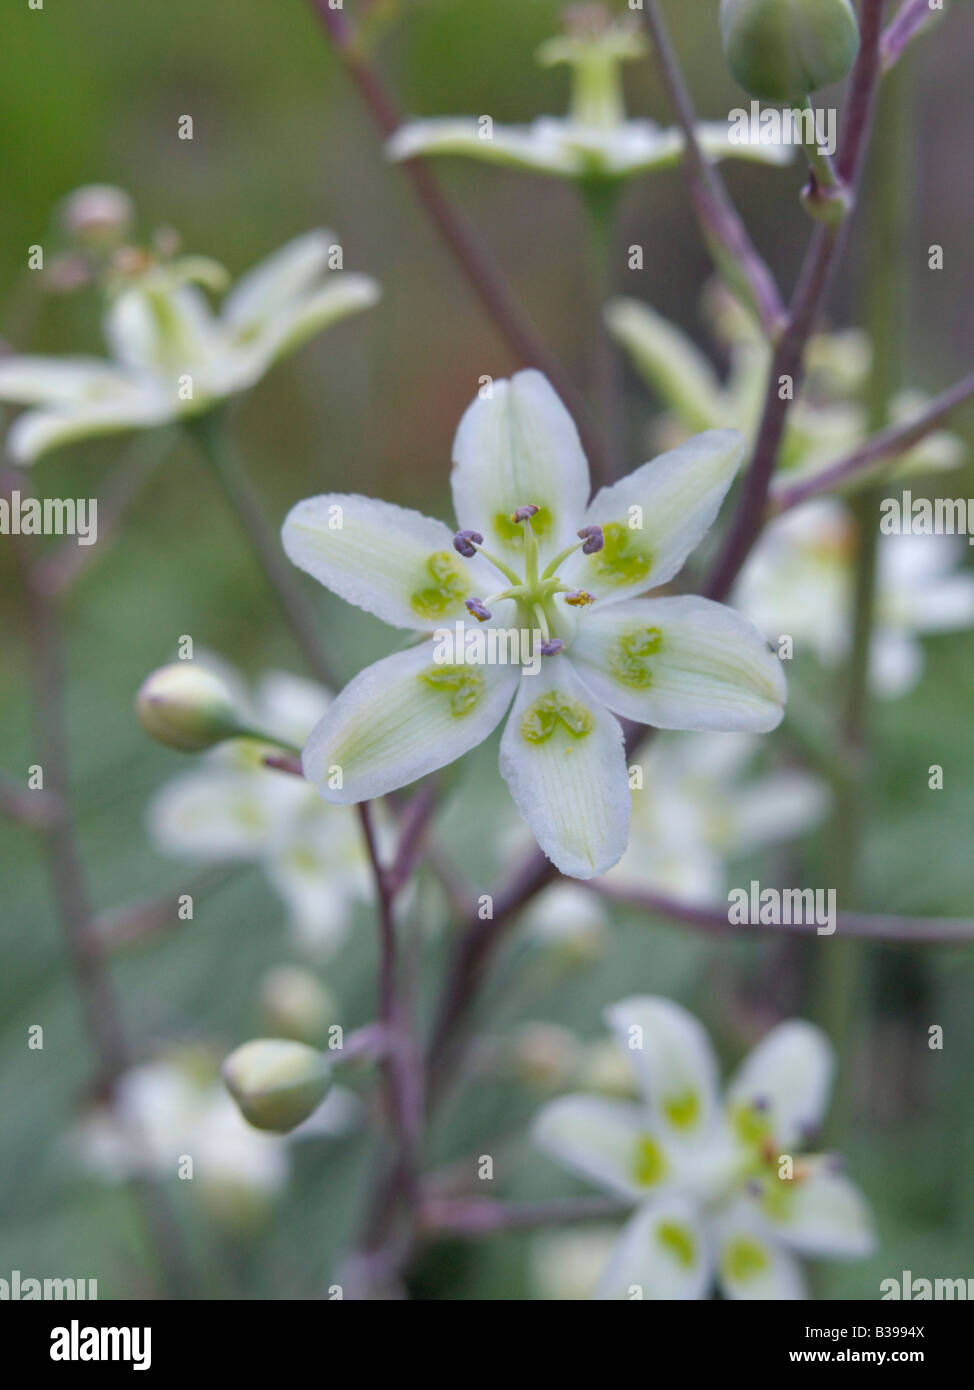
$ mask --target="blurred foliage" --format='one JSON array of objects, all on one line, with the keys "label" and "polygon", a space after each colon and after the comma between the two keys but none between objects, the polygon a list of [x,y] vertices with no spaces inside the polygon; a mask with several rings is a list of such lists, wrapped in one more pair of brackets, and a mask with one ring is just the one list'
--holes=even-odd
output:
[{"label": "blurred foliage", "polygon": [[[214,255],[236,273],[293,234],[319,222],[339,232],[349,267],[375,273],[386,291],[381,307],[322,336],[272,375],[236,411],[237,436],[275,524],[293,500],[334,486],[376,493],[444,515],[450,438],[481,372],[502,375],[514,365],[425,222],[398,171],[385,167],[373,132],[303,0],[171,0],[163,6],[48,0],[42,12],[8,5],[0,48],[0,114],[6,155],[0,173],[0,330],[17,349],[98,351],[98,322],[91,297],[31,299],[25,247],[48,236],[54,203],[80,182],[111,181],[133,192],[146,226],[175,225],[188,249]],[[176,887],[180,872],[148,846],[141,819],[149,795],[184,762],[145,741],[131,713],[131,696],[147,670],[169,658],[181,633],[255,671],[270,664],[301,666],[242,539],[189,446],[177,445],[136,502],[120,537],[67,602],[73,783],[96,907]],[[838,1297],[876,1297],[880,1279],[903,1270],[965,1276],[974,1239],[974,1116],[967,1060],[974,1052],[971,953],[865,947],[857,1015],[854,1123],[841,1138],[853,1172],[876,1206],[882,1241],[874,1260],[829,1268],[820,1289]],[[102,1298],[152,1289],[129,1196],[80,1178],[63,1141],[91,1077],[91,1061],[36,836],[0,825],[4,970],[0,984],[0,1271],[97,1277]],[[862,906],[923,914],[970,914],[974,873],[966,844],[974,760],[974,643],[968,637],[930,640],[925,679],[910,697],[874,711],[875,774]],[[605,960],[540,987],[515,936],[484,994],[492,1034],[527,1016],[559,1022],[594,1040],[604,1004],[634,990],[670,994],[705,1017],[732,1062],[757,1028],[801,1007],[806,944],[774,941],[716,941],[620,911]],[[916,62],[916,146],[908,384],[932,390],[959,375],[974,350],[974,325],[958,287],[971,282],[974,184],[958,176],[974,156],[974,33],[955,21]],[[290,955],[279,904],[249,868],[199,900],[194,922],[126,953],[112,969],[137,1055],[166,1038],[214,1038],[228,1049],[254,1033],[259,976]],[[534,67],[533,46],[556,28],[557,4],[544,0],[415,0],[380,46],[380,64],[411,114],[481,113],[512,121],[565,107],[564,76]],[[362,1138],[299,1149],[294,1181],[263,1232],[234,1244],[201,1224],[177,1182],[171,1183],[179,1221],[194,1258],[193,1293],[254,1297],[311,1297],[328,1283],[369,1173]],[[536,322],[581,379],[587,377],[595,308],[585,275],[580,216],[571,190],[524,175],[451,164],[438,172],[498,255]],[[619,243],[645,245],[647,270],[620,275],[619,291],[644,296],[703,340],[697,305],[708,267],[678,174],[635,183],[626,200]],[[518,1197],[571,1189],[523,1140],[524,1123],[541,1097],[479,1078],[432,1136],[433,1157],[446,1161],[499,1148],[497,1190]],[[508,812],[493,741],[454,770],[437,826],[478,884],[501,872]],[[417,1291],[432,1298],[516,1298],[528,1293],[523,1235],[432,1250],[417,1275]],[[761,246],[786,282],[793,276],[806,230],[796,196],[800,175],[734,167],[728,177]],[[23,629],[8,559],[0,546],[0,767],[19,779],[32,759]],[[716,117],[743,99],[720,63],[715,0],[667,7],[703,114]],[[348,675],[389,648],[382,626],[315,589],[312,594],[338,668]],[[366,912],[350,944],[327,971],[348,1028],[369,1020],[373,1007],[374,934]],[[68,450],[38,464],[34,484],[55,496],[94,494],[128,445],[103,442]],[[423,979],[434,981],[450,938],[434,891],[416,900],[425,933]],[[632,110],[665,116],[659,85],[646,64],[627,75]],[[634,379],[627,384],[633,462],[640,454],[649,405]],[[820,835],[808,848],[808,882],[827,872]],[[838,321],[855,321],[852,280],[840,285]],[[947,272],[927,274],[926,246],[945,245]],[[928,764],[945,766],[945,790],[927,791]],[[195,140],[176,140],[179,114],[194,114]],[[944,1025],[944,1052],[926,1049],[929,1024]],[[26,1030],[44,1026],[45,1050],[27,1051]],[[973,492],[970,472],[950,482],[956,496]],[[733,997],[748,1010],[720,1010]]]}]

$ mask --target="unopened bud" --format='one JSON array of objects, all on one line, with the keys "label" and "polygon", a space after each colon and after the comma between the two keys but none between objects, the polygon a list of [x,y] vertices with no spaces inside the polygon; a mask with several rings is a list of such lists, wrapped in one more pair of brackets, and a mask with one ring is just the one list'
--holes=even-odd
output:
[{"label": "unopened bud", "polygon": [[89,185],[77,189],[63,201],[60,211],[60,222],[66,233],[77,242],[87,247],[102,248],[116,245],[123,239],[132,224],[134,211],[132,200],[124,191],[109,185]]},{"label": "unopened bud", "polygon": [[240,712],[229,689],[218,676],[189,662],[177,662],[156,670],[143,683],[136,698],[136,711],[143,728],[157,741],[180,751],[199,752],[244,732]]},{"label": "unopened bud", "polygon": [[285,1133],[295,1128],[311,1115],[327,1094],[331,1083],[330,1067],[322,1054],[303,1043],[282,1039],[256,1039],[243,1044],[227,1057],[223,1065],[223,1080],[246,1120],[257,1129]]},{"label": "unopened bud", "polygon": [[843,79],[850,72],[859,50],[859,28],[850,0],[721,0],[720,23],[725,57],[738,83],[753,96],[768,102],[803,103],[808,94]]}]

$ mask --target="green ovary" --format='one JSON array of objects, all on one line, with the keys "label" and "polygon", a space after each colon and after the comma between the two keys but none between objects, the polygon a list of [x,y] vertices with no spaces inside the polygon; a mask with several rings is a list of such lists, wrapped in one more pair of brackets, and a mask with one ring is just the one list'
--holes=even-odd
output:
[{"label": "green ovary", "polygon": [[675,1256],[677,1262],[685,1268],[692,1268],[696,1255],[696,1244],[690,1231],[676,1223],[664,1222],[657,1227],[655,1233],[657,1241],[670,1253]]},{"label": "green ovary", "polygon": [[636,532],[618,522],[611,522],[603,525],[604,547],[590,558],[593,571],[593,588],[598,584],[609,586],[635,583],[646,579],[652,567],[652,555],[638,543]]},{"label": "green ovary", "polygon": [[688,1091],[682,1094],[670,1096],[663,1101],[662,1108],[666,1117],[674,1128],[683,1129],[690,1129],[698,1122],[700,1111],[699,1095],[693,1091]]},{"label": "green ovary", "polygon": [[663,1152],[658,1143],[650,1135],[640,1135],[636,1142],[632,1167],[633,1179],[639,1187],[651,1187],[660,1182],[665,1175],[667,1166]]},{"label": "green ovary", "polygon": [[580,739],[588,735],[594,727],[594,715],[576,699],[556,691],[549,691],[532,702],[522,717],[520,726],[521,738],[530,743],[539,744],[549,740],[559,728],[573,739]]},{"label": "green ovary", "polygon": [[466,573],[460,563],[446,551],[431,554],[426,564],[426,574],[433,581],[429,586],[416,591],[411,596],[411,607],[422,620],[431,621],[441,618],[469,593],[469,585]]},{"label": "green ovary", "polygon": [[728,1282],[743,1283],[755,1277],[768,1268],[769,1258],[766,1250],[754,1240],[743,1236],[736,1237],[729,1242],[723,1254],[722,1269],[725,1278]]},{"label": "green ovary", "polygon": [[454,717],[461,718],[469,714],[477,705],[481,699],[484,691],[484,674],[478,670],[462,666],[435,667],[421,675],[420,679],[428,686],[447,695],[451,713]]},{"label": "green ovary", "polygon": [[656,628],[639,628],[620,635],[615,641],[609,655],[610,670],[621,682],[639,689],[645,689],[651,686],[653,679],[653,662],[649,659],[659,652],[663,639],[661,631]]},{"label": "green ovary", "polygon": [[510,515],[500,512],[495,515],[493,522],[494,531],[498,537],[508,542],[518,542],[522,541],[525,526],[530,526],[537,539],[543,539],[551,530],[553,518],[548,508],[542,505],[538,512],[525,523],[512,522]]}]

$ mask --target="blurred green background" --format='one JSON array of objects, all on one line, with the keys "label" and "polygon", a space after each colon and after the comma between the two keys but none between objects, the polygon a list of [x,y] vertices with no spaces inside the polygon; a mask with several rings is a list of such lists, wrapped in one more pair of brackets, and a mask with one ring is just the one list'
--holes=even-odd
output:
[{"label": "blurred green background", "polygon": [[[8,4],[0,24],[0,332],[16,350],[100,351],[95,296],[32,297],[25,248],[50,236],[53,205],[78,184],[104,180],[132,191],[145,229],[174,225],[188,250],[213,255],[236,274],[290,237],[317,224],[338,232],[348,268],[371,272],[384,286],[381,306],[322,335],[262,382],[235,410],[236,436],[275,526],[295,499],[332,488],[370,492],[448,518],[448,448],[481,374],[504,376],[515,366],[397,172],[384,163],[375,133],[303,0],[171,0],[164,6],[46,0],[43,12]],[[67,602],[73,783],[94,899],[99,910],[178,885],[179,869],[151,850],[141,822],[149,794],[184,765],[141,735],[130,710],[134,689],[185,632],[254,673],[269,665],[302,666],[242,538],[193,450],[177,445],[135,501],[121,536],[88,571]],[[967,1277],[974,1240],[971,952],[866,950],[857,1015],[852,1122],[838,1138],[877,1213],[882,1245],[873,1260],[826,1267],[818,1290],[833,1296],[877,1298],[880,1280],[904,1270]],[[128,1194],[81,1179],[63,1145],[93,1071],[36,835],[1,825],[0,1272],[98,1277],[101,1297],[152,1293],[157,1286]],[[974,779],[974,639],[930,640],[926,676],[912,696],[874,711],[875,771],[861,906],[930,915],[971,913],[970,792]],[[901,271],[907,298],[906,383],[933,391],[962,375],[974,354],[972,207],[974,26],[960,5],[911,66],[913,200],[908,259]],[[755,1029],[793,1010],[804,948],[792,943],[713,942],[622,912],[608,957],[523,999],[515,954],[496,993],[492,1030],[538,1016],[597,1039],[603,1005],[634,990],[670,994],[709,1022],[729,1062],[740,1056]],[[227,1048],[254,1034],[257,983],[267,967],[292,957],[279,905],[255,870],[242,870],[199,902],[195,922],[127,953],[113,967],[134,1052],[145,1057],[165,1038],[205,1038]],[[410,114],[489,114],[508,122],[566,108],[566,76],[534,66],[535,45],[558,28],[558,5],[547,0],[416,0],[382,42],[378,61]],[[315,1297],[331,1279],[365,1186],[365,1139],[301,1147],[292,1184],[262,1231],[235,1241],[206,1226],[177,1182],[171,1194],[195,1269],[186,1293],[220,1297]],[[452,160],[436,172],[494,250],[533,319],[579,381],[589,384],[595,319],[578,201],[566,183]],[[645,298],[706,343],[698,299],[710,271],[678,172],[633,182],[626,196],[618,245],[643,244],[646,270],[631,273],[618,255],[617,290]],[[506,800],[490,744],[455,770],[439,826],[479,884],[502,868]],[[432,1298],[515,1298],[529,1295],[525,1236],[434,1250],[417,1273],[415,1291]],[[785,284],[792,283],[808,230],[796,196],[801,174],[730,166],[727,177],[761,248]],[[0,769],[20,780],[33,760],[23,624],[8,554],[0,542]],[[520,1129],[541,1098],[527,1089],[480,1082],[440,1125],[433,1151],[444,1160],[481,1152]],[[713,0],[666,6],[702,115],[719,118],[743,99],[722,66]],[[307,583],[337,668],[346,676],[389,649],[386,630]],[[31,480],[42,495],[94,495],[128,444],[108,441],[68,449],[39,462]],[[348,1028],[369,1020],[373,1007],[374,936],[365,911],[350,944],[327,970]],[[551,1191],[554,1170],[516,1141],[500,1165],[497,1190],[518,1197]],[[867,248],[857,238],[832,300],[836,324],[856,323]],[[639,463],[652,407],[635,379],[626,377],[627,458]],[[628,70],[629,109],[665,119],[666,108],[651,64]],[[437,898],[420,898],[431,933],[423,970],[433,980],[450,932],[436,936]],[[929,243],[945,246],[945,272],[926,271]],[[926,791],[928,764],[945,766],[945,790]],[[950,480],[952,496],[974,494],[971,471]],[[27,1051],[26,1029],[44,1025],[45,1050]],[[180,114],[194,115],[194,141],[175,138]],[[944,1026],[944,1051],[926,1049],[926,1028]],[[972,441],[970,413],[954,426]],[[823,865],[817,840],[808,865]]]}]

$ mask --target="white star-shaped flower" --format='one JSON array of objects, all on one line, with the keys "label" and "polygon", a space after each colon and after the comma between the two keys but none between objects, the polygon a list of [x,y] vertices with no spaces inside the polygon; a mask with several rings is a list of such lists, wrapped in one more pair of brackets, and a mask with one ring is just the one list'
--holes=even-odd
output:
[{"label": "white star-shaped flower", "polygon": [[[706,432],[590,497],[589,470],[573,422],[547,380],[531,369],[492,385],[466,410],[455,439],[452,490],[459,532],[414,511],[352,494],[330,494],[301,501],[284,521],[283,542],[290,559],[340,596],[398,627],[441,635],[366,667],[338,696],[304,747],[304,771],[325,800],[340,804],[375,798],[444,766],[482,742],[511,710],[500,745],[500,768],[520,811],[545,853],[563,873],[585,879],[602,873],[619,859],[626,845],[631,797],[619,716],[665,728],[766,732],[781,721],[786,689],[780,664],[752,625],[725,606],[695,596],[638,597],[672,579],[714,520],[741,459],[742,441],[731,431]],[[443,643],[459,625],[462,637],[451,660]],[[481,654],[467,640],[494,637]],[[462,627],[473,614],[485,630]]]}]

